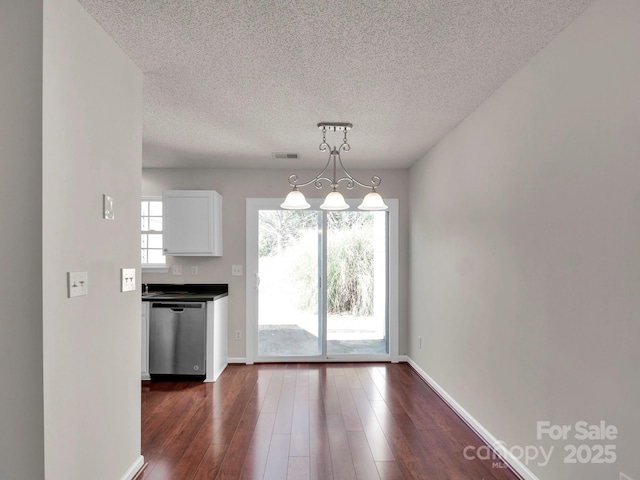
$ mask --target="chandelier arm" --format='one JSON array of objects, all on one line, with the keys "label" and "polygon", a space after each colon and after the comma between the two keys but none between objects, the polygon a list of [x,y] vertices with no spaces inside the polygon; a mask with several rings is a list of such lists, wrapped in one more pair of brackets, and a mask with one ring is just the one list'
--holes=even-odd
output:
[{"label": "chandelier arm", "polygon": [[341,183],[341,182],[346,181],[346,188],[350,190],[354,188],[354,187],[357,182],[351,177],[349,176],[345,176],[340,178],[335,181],[336,186]]},{"label": "chandelier arm", "polygon": [[377,188],[381,183],[381,178],[377,175],[375,175],[371,177],[370,182],[372,184],[372,188]]},{"label": "chandelier arm", "polygon": [[[320,173],[313,178],[307,182],[298,183],[299,177],[295,174],[289,175],[289,185],[296,188],[300,187],[304,187],[309,185],[313,183],[315,187],[319,189],[322,188],[321,180],[326,180],[332,183],[332,179],[323,176],[330,164],[332,159],[332,155],[329,155],[329,159]],[[334,162],[335,165],[335,159]]]},{"label": "chandelier arm", "polygon": [[340,156],[338,153],[337,158],[339,163],[346,176],[336,180],[336,184],[338,184],[342,181],[347,181],[347,188],[351,190],[354,186],[356,184],[364,188],[373,190],[381,184],[381,178],[375,174],[370,180],[371,185],[364,184],[351,175],[348,171],[344,166]]},{"label": "chandelier arm", "polygon": [[325,177],[316,177],[314,184],[314,185],[317,189],[321,189],[322,187],[321,181],[325,181],[329,182],[330,185],[333,185],[333,181],[331,178]]}]

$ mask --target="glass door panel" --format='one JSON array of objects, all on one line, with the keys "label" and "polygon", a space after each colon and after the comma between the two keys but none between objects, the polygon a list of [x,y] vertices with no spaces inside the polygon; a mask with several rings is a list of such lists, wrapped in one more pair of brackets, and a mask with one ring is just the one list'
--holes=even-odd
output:
[{"label": "glass door panel", "polygon": [[320,215],[318,211],[258,210],[258,269],[259,275],[258,300],[258,357],[317,356],[322,355],[322,341],[320,317],[319,273],[321,242]]},{"label": "glass door panel", "polygon": [[326,221],[327,241],[326,281],[327,313],[327,355],[376,354],[388,354],[387,325],[387,212],[333,211],[327,213]]}]

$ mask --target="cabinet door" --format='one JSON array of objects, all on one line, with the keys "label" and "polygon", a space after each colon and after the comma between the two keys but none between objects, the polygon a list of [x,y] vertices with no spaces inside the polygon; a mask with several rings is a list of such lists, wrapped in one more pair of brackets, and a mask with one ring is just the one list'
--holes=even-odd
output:
[{"label": "cabinet door", "polygon": [[172,190],[163,192],[164,230],[164,251],[165,255],[186,256],[222,256],[221,211],[222,198],[217,192],[200,190]]},{"label": "cabinet door", "polygon": [[142,380],[150,380],[149,367],[148,344],[149,339],[148,330],[148,302],[142,302],[141,331],[141,372]]}]

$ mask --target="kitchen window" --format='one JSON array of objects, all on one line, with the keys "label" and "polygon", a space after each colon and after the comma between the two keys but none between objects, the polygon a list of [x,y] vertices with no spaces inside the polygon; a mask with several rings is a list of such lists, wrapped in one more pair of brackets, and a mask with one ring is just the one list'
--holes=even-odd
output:
[{"label": "kitchen window", "polygon": [[166,258],[163,253],[163,218],[162,197],[146,197],[141,200],[141,266],[144,271],[167,271]]}]

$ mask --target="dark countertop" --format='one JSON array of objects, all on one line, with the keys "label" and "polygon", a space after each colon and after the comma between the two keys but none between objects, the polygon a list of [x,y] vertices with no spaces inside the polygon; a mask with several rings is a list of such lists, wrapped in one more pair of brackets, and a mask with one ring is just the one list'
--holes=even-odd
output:
[{"label": "dark countertop", "polygon": [[143,284],[142,289],[143,290],[142,297],[142,301],[159,301],[163,300],[176,301],[201,301],[199,302],[213,301],[228,296],[228,284]]}]

